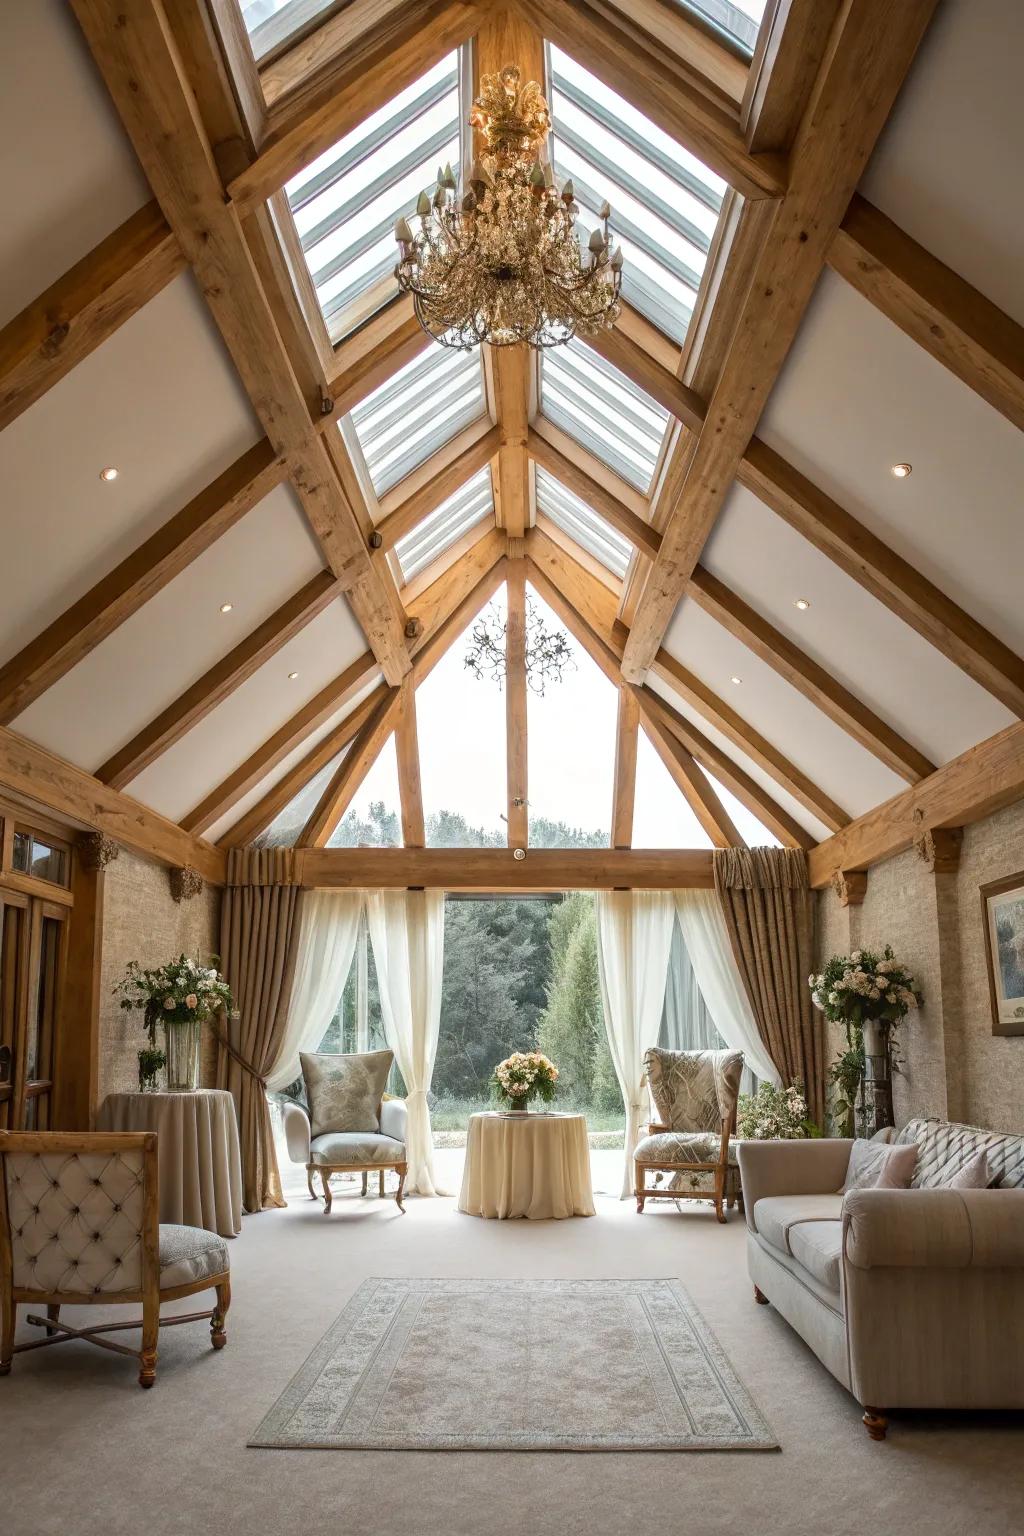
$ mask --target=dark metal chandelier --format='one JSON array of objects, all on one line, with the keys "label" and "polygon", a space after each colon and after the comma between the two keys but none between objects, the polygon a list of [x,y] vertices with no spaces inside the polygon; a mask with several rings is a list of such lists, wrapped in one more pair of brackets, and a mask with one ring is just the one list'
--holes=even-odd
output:
[{"label": "dark metal chandelier", "polygon": [[417,232],[404,217],[395,224],[400,259],[395,270],[400,290],[412,294],[417,317],[425,332],[446,347],[468,350],[485,341],[496,347],[525,342],[537,349],[565,343],[575,334],[591,334],[614,323],[618,316],[623,252],[611,246],[608,228],[610,207],[605,203],[583,253],[575,223],[579,212],[571,180],[559,187],[540,152],[550,128],[550,115],[541,87],[533,80],[521,86],[519,69],[507,65],[499,74],[484,75],[468,121],[483,135],[487,151],[476,161],[462,193],[451,167],[440,168],[434,194],[421,193],[416,208]]},{"label": "dark metal chandelier", "polygon": [[[565,630],[549,628],[533,602],[527,597],[525,609],[525,668],[527,683],[531,691],[542,697],[548,684],[560,682],[565,672],[577,669],[572,647]],[[479,680],[489,678],[502,688],[506,675],[506,641],[507,619],[493,602],[475,622],[468,638],[464,665]]]}]

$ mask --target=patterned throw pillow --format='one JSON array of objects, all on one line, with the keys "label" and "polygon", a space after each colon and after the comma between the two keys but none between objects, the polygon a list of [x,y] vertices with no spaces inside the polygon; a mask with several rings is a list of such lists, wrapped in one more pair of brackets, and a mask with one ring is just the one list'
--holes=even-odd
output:
[{"label": "patterned throw pillow", "polygon": [[308,1103],[313,1137],[332,1132],[377,1132],[379,1128],[378,1112],[394,1057],[390,1050],[358,1054],[301,1054],[300,1058]]},{"label": "patterned throw pillow", "polygon": [[905,1189],[910,1187],[917,1159],[917,1145],[903,1146],[861,1139],[856,1139],[852,1148],[846,1179],[839,1193],[846,1194],[853,1190],[874,1188]]},{"label": "patterned throw pillow", "polygon": [[939,1187],[951,1189],[961,1189],[987,1188],[989,1183],[988,1153],[984,1147],[958,1169],[945,1178]]}]

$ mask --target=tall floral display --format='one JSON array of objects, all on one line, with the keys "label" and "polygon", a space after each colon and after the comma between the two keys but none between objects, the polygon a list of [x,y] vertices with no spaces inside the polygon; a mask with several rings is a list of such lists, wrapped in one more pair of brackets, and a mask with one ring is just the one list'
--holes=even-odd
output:
[{"label": "tall floral display", "polygon": [[813,1004],[831,1021],[844,1025],[847,1047],[832,1065],[829,1076],[834,1092],[833,1113],[844,1134],[852,1134],[856,1127],[868,1134],[894,1123],[891,1084],[895,1030],[909,1011],[920,1006],[924,1000],[909,969],[897,958],[889,945],[880,953],[857,949],[848,957],[833,956],[820,974],[809,976]]},{"label": "tall floral display", "polygon": [[[136,960],[129,963],[124,977],[114,990],[121,995],[120,1007],[126,1011],[141,1010],[149,1044],[139,1053],[139,1088],[154,1089],[159,1068],[165,1065],[167,1091],[195,1091],[198,1085],[202,1024],[218,1011],[230,1011],[233,1001],[230,988],[213,964],[207,966],[183,954],[157,969],[143,969]],[[164,1050],[157,1048],[157,1026],[163,1026]]]}]

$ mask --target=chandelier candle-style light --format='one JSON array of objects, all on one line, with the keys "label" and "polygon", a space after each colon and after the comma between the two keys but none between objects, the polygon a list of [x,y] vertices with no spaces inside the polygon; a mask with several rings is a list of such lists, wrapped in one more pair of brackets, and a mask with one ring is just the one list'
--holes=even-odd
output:
[{"label": "chandelier candle-style light", "polygon": [[521,86],[519,69],[508,65],[497,74],[485,75],[468,121],[482,133],[487,151],[475,162],[462,194],[450,165],[440,170],[433,195],[421,193],[416,207],[417,233],[405,217],[394,226],[401,257],[395,270],[400,290],[412,294],[417,317],[425,332],[446,347],[468,350],[485,341],[496,347],[524,342],[539,348],[565,343],[578,332],[585,335],[612,326],[619,315],[622,251],[611,247],[608,228],[610,209],[606,202],[583,253],[575,223],[579,212],[571,180],[558,187],[549,164],[539,157],[551,124],[542,88],[533,80]]}]

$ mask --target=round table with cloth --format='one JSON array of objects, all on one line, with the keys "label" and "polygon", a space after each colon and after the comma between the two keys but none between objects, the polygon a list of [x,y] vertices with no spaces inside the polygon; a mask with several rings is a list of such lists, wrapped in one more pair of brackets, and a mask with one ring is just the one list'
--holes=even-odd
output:
[{"label": "round table with cloth", "polygon": [[556,1219],[595,1215],[586,1120],[582,1114],[550,1113],[507,1114],[499,1112],[483,1112],[470,1116],[459,1210],[476,1216],[500,1219],[523,1217],[533,1220]]},{"label": "round table with cloth", "polygon": [[233,1097],[228,1091],[200,1089],[193,1092],[121,1092],[108,1095],[100,1110],[96,1128],[105,1131],[154,1131],[158,1133],[159,1221],[202,1228],[229,1238],[241,1231],[242,1181],[238,1127]]}]

